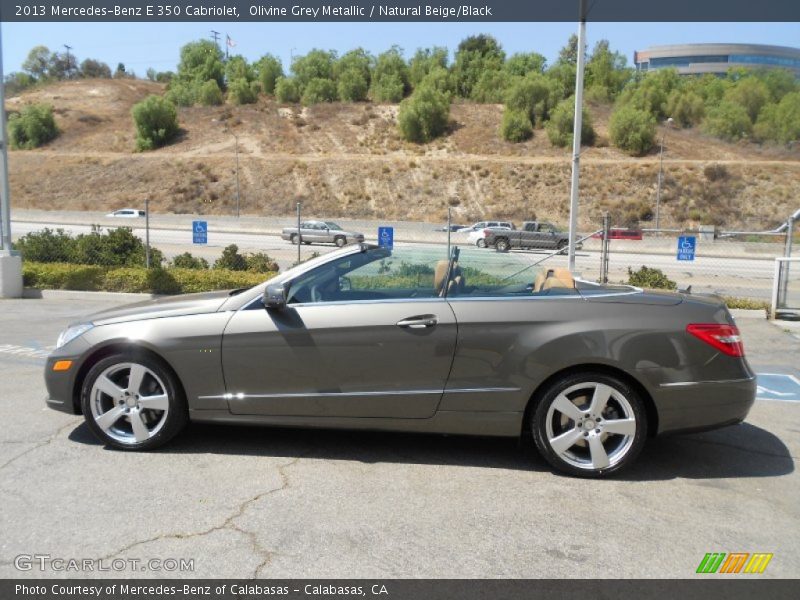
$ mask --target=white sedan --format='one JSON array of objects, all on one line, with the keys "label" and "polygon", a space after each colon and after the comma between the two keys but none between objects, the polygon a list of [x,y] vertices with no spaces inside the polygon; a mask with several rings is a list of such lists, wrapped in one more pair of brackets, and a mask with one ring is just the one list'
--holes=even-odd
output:
[{"label": "white sedan", "polygon": [[[468,240],[470,244],[474,245],[481,248],[485,248],[486,244],[485,239],[487,235],[486,233],[486,229],[479,229],[470,232],[468,236]],[[496,231],[497,229],[510,230],[510,227],[501,226],[493,227]]]},{"label": "white sedan", "polygon": [[142,218],[146,216],[146,212],[143,210],[139,210],[135,209],[125,208],[107,214],[106,217],[117,218]]}]

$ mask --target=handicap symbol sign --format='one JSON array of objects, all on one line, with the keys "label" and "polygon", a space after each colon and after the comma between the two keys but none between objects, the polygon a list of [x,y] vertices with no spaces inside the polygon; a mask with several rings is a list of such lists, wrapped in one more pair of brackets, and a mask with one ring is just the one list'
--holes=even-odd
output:
[{"label": "handicap symbol sign", "polygon": [[696,237],[692,236],[680,236],[678,239],[677,256],[677,260],[682,261],[692,261],[695,259],[696,241]]},{"label": "handicap symbol sign", "polygon": [[192,225],[193,239],[193,244],[207,244],[208,225],[206,221],[193,221]]},{"label": "handicap symbol sign", "polygon": [[389,249],[393,249],[393,234],[394,232],[393,227],[378,227],[378,234],[379,246]]},{"label": "handicap symbol sign", "polygon": [[761,400],[773,400],[793,402],[800,402],[800,380],[796,377],[792,375],[768,373],[757,373],[757,398]]}]

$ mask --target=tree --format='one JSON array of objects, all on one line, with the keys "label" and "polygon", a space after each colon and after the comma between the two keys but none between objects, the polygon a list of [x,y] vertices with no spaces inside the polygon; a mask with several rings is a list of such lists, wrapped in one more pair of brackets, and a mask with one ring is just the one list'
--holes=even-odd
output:
[{"label": "tree", "polygon": [[314,49],[304,56],[298,56],[293,59],[291,69],[295,76],[298,85],[303,89],[313,79],[333,79],[333,65],[336,58],[336,52]]},{"label": "tree", "polygon": [[132,109],[132,115],[137,132],[136,147],[138,151],[150,150],[160,147],[170,142],[178,133],[177,111],[174,105],[168,100],[160,96],[151,95],[144,100],[134,105]]},{"label": "tree", "polygon": [[608,99],[613,99],[623,88],[630,78],[632,71],[626,67],[626,58],[620,53],[610,51],[608,40],[600,40],[596,45],[586,65],[586,88],[597,87],[606,89]]},{"label": "tree", "polygon": [[800,85],[793,72],[787,69],[769,69],[758,74],[769,91],[771,102],[779,102],[785,95],[796,91],[800,91]]},{"label": "tree", "polygon": [[36,79],[42,79],[47,77],[51,58],[51,52],[46,46],[38,45],[31,49],[22,65],[22,70],[27,73],[32,77]]},{"label": "tree", "polygon": [[28,73],[18,72],[13,72],[5,77],[4,86],[4,91],[7,96],[13,96],[30,87],[36,84],[36,79]]},{"label": "tree", "polygon": [[106,63],[90,58],[81,61],[80,70],[81,77],[88,78],[112,78],[111,68]]},{"label": "tree", "polygon": [[247,81],[248,83],[254,79],[254,73],[251,67],[243,56],[237,55],[229,58],[225,63],[225,78],[228,83],[236,80],[243,79]]},{"label": "tree", "polygon": [[221,105],[224,100],[223,92],[219,87],[216,81],[212,79],[207,81],[199,88],[197,100],[202,106],[212,106]]},{"label": "tree", "polygon": [[514,110],[507,106],[504,112],[500,130],[502,138],[508,141],[517,143],[530,139],[533,135],[533,126],[527,112],[520,110]]},{"label": "tree", "polygon": [[562,47],[559,52],[559,56],[557,62],[562,64],[575,65],[577,64],[578,48],[578,35],[572,34],[569,39],[566,46]]},{"label": "tree", "polygon": [[52,79],[61,80],[69,78],[78,70],[76,58],[73,54],[67,53],[52,53],[48,66],[48,77]]},{"label": "tree", "polygon": [[450,99],[448,95],[432,86],[421,84],[410,97],[400,103],[398,115],[398,126],[402,136],[408,141],[419,143],[428,142],[446,132],[449,121]]},{"label": "tree", "polygon": [[723,100],[719,105],[708,110],[706,118],[703,125],[705,131],[711,135],[730,141],[734,141],[743,138],[748,137],[752,132],[752,123],[746,109],[740,104],[727,100]]},{"label": "tree", "polygon": [[239,105],[256,103],[257,99],[257,91],[246,78],[240,78],[230,82],[228,86],[228,101],[232,104]]},{"label": "tree", "polygon": [[762,109],[755,127],[755,134],[759,139],[787,143],[800,140],[800,91],[784,95],[780,102],[776,104],[769,104]]},{"label": "tree", "polygon": [[303,105],[307,106],[324,102],[332,102],[336,100],[337,94],[337,88],[335,83],[331,79],[315,78],[307,83],[303,92],[301,100]]},{"label": "tree", "polygon": [[540,75],[532,74],[527,77],[518,79],[510,86],[505,95],[505,102],[507,109],[511,111],[525,113],[532,125],[538,120],[546,120],[550,110],[550,89],[545,78]]},{"label": "tree", "polygon": [[357,69],[350,69],[341,74],[338,78],[337,89],[337,94],[339,99],[346,102],[357,102],[366,100],[368,89],[368,84],[364,77],[363,73]]},{"label": "tree", "polygon": [[346,53],[333,64],[333,77],[338,82],[345,73],[350,73],[349,77],[353,79],[353,72],[358,73],[368,87],[371,80],[371,72],[375,59],[366,51],[362,48],[357,48]]},{"label": "tree", "polygon": [[299,85],[294,77],[283,77],[277,80],[275,88],[275,95],[277,100],[282,103],[295,103],[300,101],[301,95],[301,91]]},{"label": "tree", "polygon": [[504,68],[510,75],[523,77],[531,73],[543,74],[546,63],[546,58],[542,55],[535,52],[529,53],[518,53],[511,56],[505,63]]},{"label": "tree", "polygon": [[[553,145],[564,147],[573,144],[573,137],[575,102],[574,96],[559,103],[552,112],[550,119],[545,126],[550,141]],[[596,136],[590,114],[584,106],[582,112],[581,143],[585,145],[593,145]]]},{"label": "tree", "polygon": [[265,54],[254,66],[255,70],[262,89],[263,93],[270,95],[274,94],[277,81],[283,76],[283,69],[280,60],[271,54]]},{"label": "tree", "polygon": [[40,146],[54,139],[59,132],[54,119],[52,106],[41,104],[32,104],[23,108],[20,113],[11,115],[8,121],[8,128],[11,147],[20,149],[32,149]]},{"label": "tree", "polygon": [[448,52],[447,48],[435,46],[431,48],[418,49],[412,58],[409,63],[409,81],[412,87],[416,87],[431,71],[438,68],[447,69],[448,63]]},{"label": "tree", "polygon": [[211,79],[215,80],[221,89],[225,89],[223,54],[215,43],[209,40],[200,40],[195,42],[191,42],[183,46],[180,51],[180,61],[176,78],[184,82],[191,82],[199,85]]},{"label": "tree", "polygon": [[630,106],[621,106],[613,112],[609,125],[609,132],[613,144],[631,155],[643,155],[651,149],[654,142],[656,130],[656,119],[647,111]]},{"label": "tree", "polygon": [[[188,82],[182,81],[174,79],[168,83],[168,89],[164,97],[176,106],[188,107],[194,105],[197,100],[200,93],[200,86],[193,82]],[[216,82],[215,80],[208,80]]]},{"label": "tree", "polygon": [[475,87],[484,72],[491,70],[500,70],[505,62],[505,54],[496,39],[488,35],[481,34],[477,36],[471,36],[465,39],[460,43],[455,56],[455,62],[453,70],[456,78],[457,91],[459,95],[465,98],[471,98]]},{"label": "tree", "polygon": [[737,81],[734,86],[727,91],[724,97],[726,101],[735,103],[743,107],[747,113],[751,122],[755,122],[762,107],[767,103],[770,98],[770,94],[769,90],[764,82],[753,76],[748,76]]},{"label": "tree", "polygon": [[667,114],[683,127],[690,127],[699,124],[703,119],[705,112],[705,106],[702,97],[693,91],[681,90],[676,89],[671,92],[667,101]]},{"label": "tree", "polygon": [[113,76],[116,79],[125,78],[130,75],[126,72],[126,68],[123,62],[119,62]]},{"label": "tree", "polygon": [[408,68],[402,56],[402,49],[397,46],[393,47],[377,57],[370,87],[370,95],[376,102],[398,102],[410,91]]},{"label": "tree", "polygon": [[475,102],[484,103],[502,103],[508,88],[513,78],[504,70],[487,70],[482,73],[472,91],[471,97]]}]

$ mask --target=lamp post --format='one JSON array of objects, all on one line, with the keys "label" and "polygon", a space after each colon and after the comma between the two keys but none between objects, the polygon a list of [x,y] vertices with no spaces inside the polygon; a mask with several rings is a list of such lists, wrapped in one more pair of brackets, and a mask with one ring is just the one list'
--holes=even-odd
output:
[{"label": "lamp post", "polygon": [[236,214],[237,220],[240,216],[240,193],[239,170],[239,164],[238,141],[238,136],[232,132],[232,134],[235,140],[236,173]]},{"label": "lamp post", "polygon": [[[663,153],[665,137],[666,133],[662,133],[660,141],[659,162],[659,167],[657,187],[657,191],[655,215],[655,228],[658,234],[660,227],[660,205],[663,177]],[[666,120],[666,126],[672,126],[673,120],[671,117]]]}]

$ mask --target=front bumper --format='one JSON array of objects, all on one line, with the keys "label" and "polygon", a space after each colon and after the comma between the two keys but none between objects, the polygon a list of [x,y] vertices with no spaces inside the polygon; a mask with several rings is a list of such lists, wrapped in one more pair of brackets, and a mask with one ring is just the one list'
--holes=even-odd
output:
[{"label": "front bumper", "polygon": [[756,394],[756,377],[752,376],[733,380],[662,384],[652,396],[658,413],[658,434],[709,430],[740,423],[745,419],[754,403]]}]

